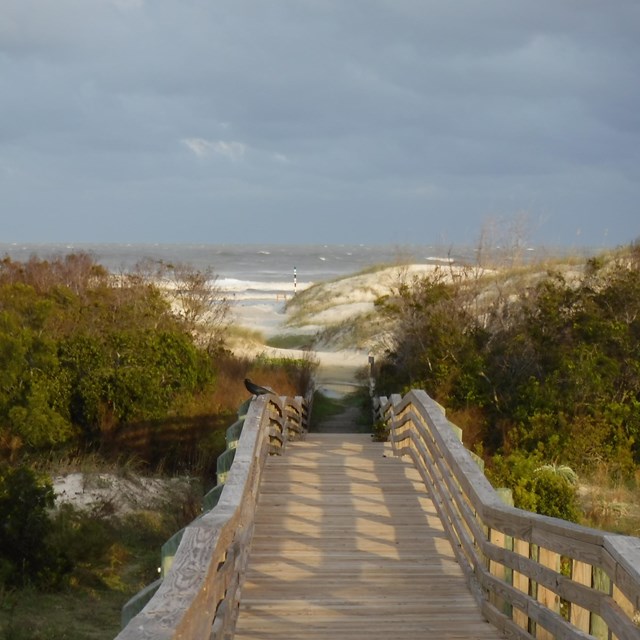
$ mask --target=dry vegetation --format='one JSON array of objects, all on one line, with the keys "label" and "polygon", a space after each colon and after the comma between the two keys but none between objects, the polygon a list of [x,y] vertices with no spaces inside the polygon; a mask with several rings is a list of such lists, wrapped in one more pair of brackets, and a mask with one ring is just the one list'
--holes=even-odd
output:
[{"label": "dry vegetation", "polygon": [[[311,286],[295,296],[287,303],[287,325],[313,335],[313,346],[322,350],[358,349],[379,352],[384,346],[386,337],[391,325],[389,319],[380,314],[376,308],[377,301],[397,290],[403,284],[415,277],[424,276],[442,268],[436,265],[379,265],[355,274]],[[455,273],[462,267],[453,266],[449,269]]]}]

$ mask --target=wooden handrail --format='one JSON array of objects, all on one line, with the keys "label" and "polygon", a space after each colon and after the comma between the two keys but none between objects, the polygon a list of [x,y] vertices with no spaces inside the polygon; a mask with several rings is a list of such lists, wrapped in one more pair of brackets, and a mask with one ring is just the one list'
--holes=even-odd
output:
[{"label": "wooden handrail", "polygon": [[448,421],[442,408],[423,391],[414,389],[403,398],[397,396],[374,398],[376,417],[386,422],[395,454],[410,456],[431,494],[469,585],[485,617],[510,638],[557,638],[578,639],[593,638],[631,640],[640,640],[640,538],[612,534],[507,506],[491,486],[476,462],[459,440],[454,426]]},{"label": "wooden handrail", "polygon": [[142,610],[121,631],[115,640],[205,640],[228,637],[233,634],[238,606],[238,588],[242,582],[252,535],[259,484],[268,453],[282,453],[288,440],[300,435],[306,426],[304,401],[300,398],[288,398],[269,395],[255,398],[249,407],[236,448],[235,456],[216,506],[186,527],[170,568],[153,596]]}]

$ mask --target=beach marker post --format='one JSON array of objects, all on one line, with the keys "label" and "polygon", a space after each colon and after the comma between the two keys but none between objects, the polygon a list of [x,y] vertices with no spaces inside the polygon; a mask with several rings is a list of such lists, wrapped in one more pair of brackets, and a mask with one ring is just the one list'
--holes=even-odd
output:
[{"label": "beach marker post", "polygon": [[374,368],[375,360],[374,355],[370,353],[368,357],[369,369],[369,387],[370,397],[374,396],[375,389],[375,385]]},{"label": "beach marker post", "polygon": [[295,266],[293,271],[294,273],[294,295],[296,294],[297,284],[297,270]]}]

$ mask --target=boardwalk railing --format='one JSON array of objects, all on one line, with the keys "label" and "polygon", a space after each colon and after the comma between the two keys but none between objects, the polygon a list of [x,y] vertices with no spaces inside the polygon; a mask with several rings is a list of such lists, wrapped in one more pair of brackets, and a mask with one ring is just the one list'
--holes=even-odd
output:
[{"label": "boardwalk railing", "polygon": [[302,435],[307,424],[307,405],[302,398],[283,398],[268,394],[253,400],[250,404],[233,450],[232,460],[214,507],[194,521],[182,531],[175,552],[170,554],[170,562],[163,556],[163,577],[132,600],[131,606],[148,599],[143,609],[132,618],[118,636],[116,640],[171,639],[198,639],[205,640],[232,637],[238,608],[239,588],[246,565],[251,540],[259,485],[267,455],[284,451],[287,441]]},{"label": "boardwalk railing", "polygon": [[397,396],[374,398],[377,417],[386,423],[395,452],[412,458],[431,494],[471,589],[485,617],[510,638],[592,638],[638,640],[640,636],[639,616],[640,602],[640,539],[607,533],[510,507],[502,502],[456,434],[459,430],[447,420],[441,407],[424,392],[413,390],[403,398]]}]

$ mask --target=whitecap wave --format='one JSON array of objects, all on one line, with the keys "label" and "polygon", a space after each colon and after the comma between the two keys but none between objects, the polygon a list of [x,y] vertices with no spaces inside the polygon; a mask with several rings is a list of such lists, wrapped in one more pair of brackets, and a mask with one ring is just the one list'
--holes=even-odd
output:
[{"label": "whitecap wave", "polygon": [[456,261],[452,258],[447,257],[447,258],[440,257],[434,256],[430,256],[424,259],[428,260],[426,261],[441,263],[451,264],[455,262]]}]

